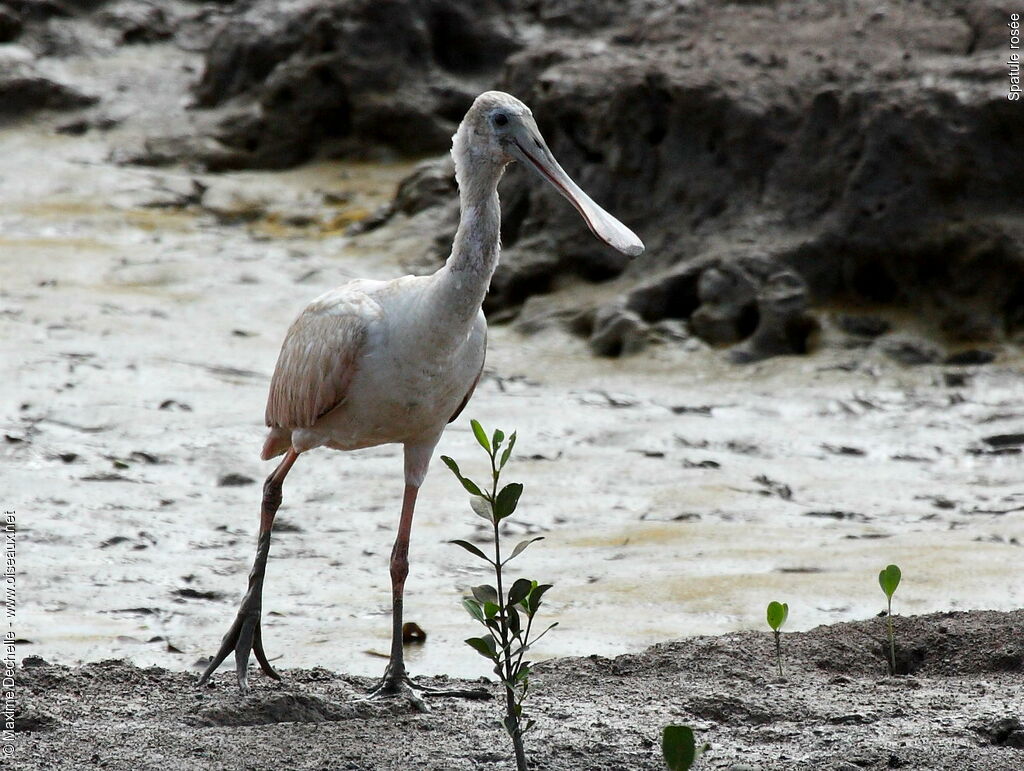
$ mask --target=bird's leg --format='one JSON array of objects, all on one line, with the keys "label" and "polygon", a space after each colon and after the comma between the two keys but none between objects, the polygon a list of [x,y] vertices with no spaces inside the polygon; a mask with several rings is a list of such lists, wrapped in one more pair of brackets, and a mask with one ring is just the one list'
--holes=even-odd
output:
[{"label": "bird's leg", "polygon": [[431,688],[412,683],[404,664],[403,629],[404,585],[408,574],[408,555],[411,527],[418,487],[412,484],[406,484],[402,513],[398,532],[392,552],[390,566],[393,595],[392,638],[390,661],[381,680],[370,692],[370,697],[387,696],[403,696],[420,712],[430,711],[419,693],[431,696],[444,696],[476,699],[491,698],[491,693],[481,689],[466,689],[444,690]]},{"label": "bird's leg", "polygon": [[248,691],[247,670],[250,651],[254,653],[263,672],[273,679],[281,680],[269,663],[262,645],[261,624],[262,592],[274,519],[281,502],[283,481],[298,457],[298,453],[291,448],[276,469],[270,475],[264,484],[257,552],[252,569],[249,575],[247,592],[243,598],[234,622],[223,638],[220,649],[200,678],[199,685],[203,685],[231,652],[235,653],[237,679],[240,690],[244,693]]},{"label": "bird's leg", "polygon": [[391,555],[390,568],[393,601],[392,622],[392,639],[390,659],[381,682],[371,691],[371,696],[396,695],[404,695],[419,711],[427,711],[426,705],[415,691],[407,673],[404,662],[403,635],[403,621],[404,587],[408,572],[408,556],[411,528],[418,486],[406,483],[402,511],[398,531]]}]

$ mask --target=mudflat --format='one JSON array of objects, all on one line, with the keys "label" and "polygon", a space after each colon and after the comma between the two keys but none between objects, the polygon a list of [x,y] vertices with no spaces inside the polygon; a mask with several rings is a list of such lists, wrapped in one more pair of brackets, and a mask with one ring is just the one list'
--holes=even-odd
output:
[{"label": "mudflat", "polygon": [[[783,637],[784,678],[776,676],[770,635],[750,632],[691,638],[612,658],[595,656],[547,661],[538,667],[528,711],[538,720],[526,742],[533,769],[661,769],[660,730],[669,723],[688,723],[710,746],[699,767],[721,769],[814,769],[842,771],[892,768],[989,771],[1020,769],[1024,752],[1023,700],[1020,683],[1023,613],[972,612],[897,618],[899,676],[887,676],[883,619],[831,625]],[[22,694],[18,759],[22,768],[195,769],[498,769],[511,767],[507,739],[498,723],[499,698],[483,701],[440,700],[429,714],[411,714],[403,703],[361,700],[373,681],[323,669],[285,670],[281,685],[259,677],[251,694],[242,698],[226,675],[211,688],[196,689],[193,675],[112,659],[75,668],[48,664],[32,657],[18,671]],[[430,685],[478,687],[478,682],[428,678]]]},{"label": "mudflat", "polygon": [[[495,702],[438,701],[430,715],[412,715],[402,705],[359,700],[384,665],[390,598],[387,564],[402,492],[399,448],[310,453],[290,476],[275,534],[265,597],[266,650],[286,677],[281,686],[254,675],[254,695],[239,697],[227,668],[203,691],[194,680],[233,615],[254,550],[260,482],[270,469],[258,460],[267,383],[286,327],[308,300],[351,277],[387,278],[433,266],[436,208],[397,210],[384,226],[355,235],[349,226],[371,220],[413,168],[411,161],[319,161],[287,171],[211,172],[172,162],[153,167],[125,163],[175,125],[188,126],[187,94],[202,58],[185,47],[158,42],[39,58],[41,73],[103,99],[84,123],[50,112],[3,124],[0,181],[0,452],[5,505],[18,520],[17,768],[503,768],[511,765]],[[561,625],[539,645],[529,753],[539,769],[658,769],[660,728],[687,722],[713,747],[703,762],[711,769],[1017,769],[1024,767],[1020,545],[1024,539],[1020,347],[1004,339],[940,350],[941,318],[868,302],[814,306],[820,328],[808,355],[775,357],[740,368],[680,323],[635,355],[602,360],[560,321],[616,302],[638,282],[631,274],[605,281],[558,280],[523,305],[517,325],[493,325],[485,374],[470,406],[439,446],[470,474],[481,472],[467,418],[520,434],[508,476],[527,488],[507,538],[546,536],[514,565],[553,585],[544,614]],[[458,599],[486,577],[448,540],[485,538],[462,491],[437,461],[420,494],[405,609],[428,636],[406,656],[411,670],[431,682],[475,682],[488,668],[461,640],[475,632]],[[887,675],[877,571],[894,561],[905,576],[894,603],[901,674]],[[783,679],[777,678],[763,610],[770,599],[789,602]],[[65,92],[68,105],[93,104]],[[56,20],[56,33],[80,22]]]}]

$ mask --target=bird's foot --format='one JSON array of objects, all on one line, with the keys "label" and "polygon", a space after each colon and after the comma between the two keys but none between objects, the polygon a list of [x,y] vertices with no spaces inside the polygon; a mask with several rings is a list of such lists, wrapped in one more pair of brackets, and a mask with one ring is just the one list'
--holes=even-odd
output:
[{"label": "bird's foot", "polygon": [[390,663],[381,681],[368,692],[366,698],[371,699],[393,697],[405,698],[419,712],[429,712],[429,708],[423,697],[443,697],[477,699],[486,699],[492,696],[491,692],[483,689],[439,689],[414,683],[404,671],[395,673]]},{"label": "bird's foot", "polygon": [[260,612],[245,609],[244,602],[232,625],[223,638],[220,649],[199,679],[198,685],[203,686],[229,654],[234,650],[236,665],[236,676],[240,691],[244,694],[249,690],[247,675],[249,654],[254,653],[263,672],[272,679],[280,681],[281,677],[270,665],[262,645]]},{"label": "bird's foot", "polygon": [[368,700],[382,698],[402,698],[409,702],[416,711],[425,713],[430,711],[419,692],[423,690],[420,686],[414,684],[404,670],[397,672],[389,665],[381,681],[368,692],[365,698]]}]

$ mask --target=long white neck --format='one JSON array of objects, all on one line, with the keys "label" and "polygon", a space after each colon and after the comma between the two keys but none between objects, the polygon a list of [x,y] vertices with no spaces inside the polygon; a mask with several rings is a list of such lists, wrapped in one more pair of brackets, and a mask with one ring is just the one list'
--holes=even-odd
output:
[{"label": "long white neck", "polygon": [[444,266],[436,273],[437,301],[445,314],[457,324],[468,326],[473,322],[482,304],[499,259],[500,245],[500,210],[497,187],[503,172],[503,167],[494,167],[490,164],[466,162],[465,156],[456,153],[456,178],[460,193],[460,221],[454,240],[452,251]]}]

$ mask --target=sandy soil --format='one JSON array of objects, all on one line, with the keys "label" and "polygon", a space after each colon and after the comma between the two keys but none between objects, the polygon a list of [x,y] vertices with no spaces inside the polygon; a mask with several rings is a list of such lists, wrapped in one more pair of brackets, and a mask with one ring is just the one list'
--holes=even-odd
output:
[{"label": "sandy soil", "polygon": [[[65,665],[21,669],[24,741],[26,768],[77,768],[106,761],[109,768],[504,768],[505,746],[487,705],[450,703],[426,718],[352,702],[387,650],[389,593],[386,563],[401,494],[399,449],[311,454],[289,478],[266,588],[265,642],[288,681],[241,702],[222,672],[213,691],[196,693],[193,673],[218,642],[244,584],[258,515],[263,399],[283,331],[306,301],[349,276],[398,276],[423,255],[415,218],[353,240],[343,230],[385,200],[408,166],[317,165],[291,172],[208,175],[120,166],[113,162],[145,133],[144,120],[130,117],[108,134],[55,135],[56,117],[0,130],[0,356],[6,364],[0,392],[3,505],[19,518],[17,653]],[[520,433],[520,458],[508,472],[527,485],[516,530],[547,536],[518,563],[530,576],[553,582],[547,613],[562,624],[538,649],[538,656],[631,654],[623,658],[554,661],[539,680],[536,758],[546,768],[656,768],[655,737],[669,720],[693,721],[716,747],[711,768],[749,761],[759,768],[1020,768],[1020,750],[992,746],[973,726],[1020,713],[1020,615],[973,614],[901,620],[901,628],[926,662],[911,678],[883,678],[874,620],[787,637],[791,679],[772,681],[767,635],[735,631],[761,628],[768,599],[789,601],[792,629],[872,617],[884,604],[874,576],[889,561],[905,570],[896,612],[1018,608],[1024,596],[1019,554],[1024,531],[1019,442],[999,447],[985,438],[1022,433],[1019,352],[1007,348],[987,367],[903,367],[838,332],[827,309],[822,348],[811,356],[737,368],[695,340],[612,362],[591,359],[581,342],[554,331],[526,339],[507,327],[493,330],[486,376],[465,416],[448,431],[439,450],[474,466],[468,416]],[[420,498],[406,608],[430,636],[407,660],[416,674],[477,677],[487,669],[460,641],[473,631],[457,600],[481,575],[448,540],[481,537],[462,493],[437,462]],[[170,52],[157,46],[64,65],[66,77],[93,88],[126,71],[128,94],[174,120],[187,69],[165,67]],[[615,293],[613,286],[565,288],[544,302],[556,304],[574,293]],[[696,638],[640,654],[651,643],[692,634],[724,634],[722,638]],[[1004,663],[972,665],[981,646]],[[316,712],[366,721],[317,722]],[[114,656],[151,670],[123,663],[80,665]],[[893,316],[904,335],[917,321]]]}]

